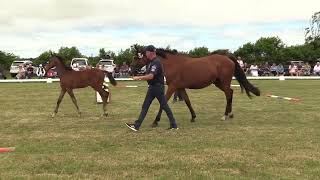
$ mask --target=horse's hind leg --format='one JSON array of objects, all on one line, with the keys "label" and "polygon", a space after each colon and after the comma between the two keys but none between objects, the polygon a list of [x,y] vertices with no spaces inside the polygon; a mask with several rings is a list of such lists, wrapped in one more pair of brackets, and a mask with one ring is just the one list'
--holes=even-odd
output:
[{"label": "horse's hind leg", "polygon": [[54,112],[52,114],[52,118],[54,118],[58,111],[59,107],[60,104],[65,94],[66,90],[67,89],[61,89],[61,91],[58,99],[57,102]]},{"label": "horse's hind leg", "polygon": [[217,82],[216,85],[218,88],[222,90],[225,94],[226,100],[227,102],[225,111],[224,116],[220,119],[223,120],[227,120],[229,118],[233,118],[232,107],[233,93],[233,89],[230,88],[231,83],[227,83],[223,84],[221,82]]},{"label": "horse's hind leg", "polygon": [[77,104],[77,101],[75,97],[72,89],[68,89],[67,91],[70,96],[72,100],[72,101],[76,107],[76,108],[78,112],[79,117],[81,117],[81,113]]},{"label": "horse's hind leg", "polygon": [[107,117],[108,115],[108,114],[106,110],[107,102],[109,94],[110,93],[106,91],[101,87],[103,86],[99,87],[101,86],[97,87],[93,87],[100,95],[103,101],[103,105],[102,110],[103,108],[103,114],[100,116],[104,116]]},{"label": "horse's hind leg", "polygon": [[191,114],[191,122],[195,122],[196,115],[193,109],[189,98],[187,94],[185,89],[179,89],[179,91],[181,94],[185,102],[188,107]]}]

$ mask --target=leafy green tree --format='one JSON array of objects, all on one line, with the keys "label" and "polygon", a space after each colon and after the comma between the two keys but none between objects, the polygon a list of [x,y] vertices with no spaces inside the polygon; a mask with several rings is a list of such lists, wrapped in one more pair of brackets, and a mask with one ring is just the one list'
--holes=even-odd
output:
[{"label": "leafy green tree", "polygon": [[276,37],[261,37],[261,38],[257,40],[254,44],[250,43],[245,44],[237,50],[236,49],[235,53],[237,56],[241,56],[247,63],[251,63],[256,62],[256,63],[271,62],[281,62],[283,59],[282,51],[285,47],[284,43],[282,42],[280,38]]},{"label": "leafy green tree", "polygon": [[197,47],[192,50],[190,50],[188,54],[190,55],[188,56],[195,57],[203,57],[209,55],[210,52],[209,51],[207,47]]},{"label": "leafy green tree", "polygon": [[99,51],[99,57],[102,59],[107,59],[108,57],[108,56],[113,59],[114,58],[116,54],[112,51],[109,50],[107,51],[106,52],[104,48],[101,48]]},{"label": "leafy green tree", "polygon": [[54,52],[50,50],[48,51],[46,51],[42,53],[33,61],[35,65],[43,64],[49,61],[49,60]]},{"label": "leafy green tree", "polygon": [[0,66],[3,68],[8,70],[10,68],[11,64],[14,60],[18,59],[19,57],[11,53],[7,53],[2,51],[0,51]]},{"label": "leafy green tree", "polygon": [[132,49],[133,48],[128,48],[124,50],[122,50],[120,51],[117,56],[114,57],[115,62],[116,63],[114,64],[121,65],[125,62],[127,65],[131,64],[131,63],[133,59],[135,54],[134,53]]},{"label": "leafy green tree", "polygon": [[240,57],[246,61],[244,62],[250,63],[250,64],[254,62],[255,62],[255,48],[254,44],[250,43],[247,43],[245,44],[233,53],[237,56],[241,56]]},{"label": "leafy green tree", "polygon": [[98,56],[94,56],[96,57],[88,57],[89,64],[93,67],[95,67],[100,60],[101,58]]},{"label": "leafy green tree", "polygon": [[66,66],[70,66],[71,60],[74,58],[84,57],[77,48],[73,46],[73,47],[70,48],[66,47],[61,47],[58,52],[58,56],[59,55],[63,58],[64,58]]},{"label": "leafy green tree", "polygon": [[279,37],[269,37],[265,38],[260,38],[255,44],[255,56],[258,62],[277,62],[281,61],[280,58],[280,51],[284,48],[284,44]]}]

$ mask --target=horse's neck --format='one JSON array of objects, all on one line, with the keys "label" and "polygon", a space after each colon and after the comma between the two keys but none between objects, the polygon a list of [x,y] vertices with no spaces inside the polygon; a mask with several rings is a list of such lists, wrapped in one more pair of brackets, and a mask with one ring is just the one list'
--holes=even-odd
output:
[{"label": "horse's neck", "polygon": [[56,67],[58,75],[61,76],[63,76],[67,70],[64,66],[65,65],[63,65],[59,63]]}]

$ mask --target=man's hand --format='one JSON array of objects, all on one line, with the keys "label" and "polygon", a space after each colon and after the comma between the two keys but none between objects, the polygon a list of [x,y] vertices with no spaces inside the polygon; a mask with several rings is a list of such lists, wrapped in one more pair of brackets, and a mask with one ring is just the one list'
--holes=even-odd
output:
[{"label": "man's hand", "polygon": [[135,80],[141,80],[141,77],[137,76],[133,76],[132,79]]}]

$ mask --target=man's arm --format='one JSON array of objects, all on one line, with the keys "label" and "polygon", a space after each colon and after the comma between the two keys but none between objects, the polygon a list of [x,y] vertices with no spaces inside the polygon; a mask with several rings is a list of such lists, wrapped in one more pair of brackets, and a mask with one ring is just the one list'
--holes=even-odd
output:
[{"label": "man's arm", "polygon": [[133,80],[152,80],[154,78],[154,74],[152,73],[149,74],[144,76],[135,76],[134,75]]}]

